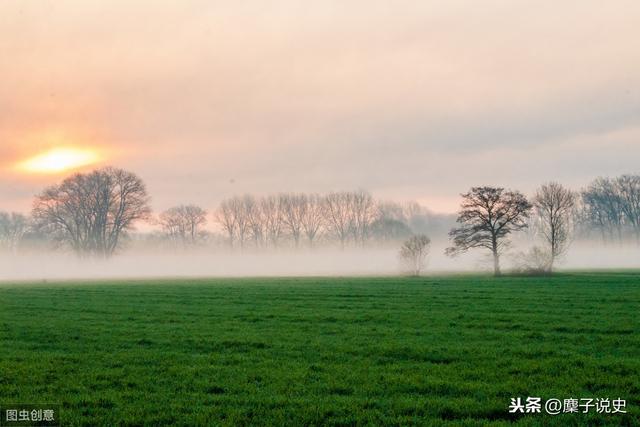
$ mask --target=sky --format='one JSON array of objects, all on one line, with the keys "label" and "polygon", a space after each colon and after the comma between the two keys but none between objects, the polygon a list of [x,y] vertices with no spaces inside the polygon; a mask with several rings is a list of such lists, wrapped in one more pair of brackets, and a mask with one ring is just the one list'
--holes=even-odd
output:
[{"label": "sky", "polygon": [[[541,183],[554,179],[579,190],[597,176],[640,173],[640,1],[504,1],[350,0],[298,1],[136,0],[1,0],[0,5],[0,210],[29,211],[34,194],[74,172],[112,164],[135,172],[147,182],[154,210],[191,202],[212,209],[225,197],[248,192],[258,194],[291,191],[319,192],[366,188],[379,198],[418,200],[437,212],[455,212],[462,192],[475,185],[498,185],[531,193]],[[25,161],[54,149],[85,150],[96,158],[83,167],[43,172],[24,168]]]}]

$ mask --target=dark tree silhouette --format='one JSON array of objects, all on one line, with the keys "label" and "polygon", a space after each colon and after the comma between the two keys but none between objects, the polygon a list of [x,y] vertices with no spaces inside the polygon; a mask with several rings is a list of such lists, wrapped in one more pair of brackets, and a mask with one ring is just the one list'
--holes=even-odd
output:
[{"label": "dark tree silhouette", "polygon": [[474,187],[468,192],[462,195],[463,201],[457,219],[460,226],[451,230],[449,235],[454,245],[446,250],[447,255],[453,256],[474,248],[482,248],[490,250],[493,256],[494,274],[497,276],[501,274],[500,267],[500,255],[508,241],[507,238],[512,232],[527,228],[527,220],[532,206],[522,193],[515,191],[507,191],[503,188],[486,187]]},{"label": "dark tree silhouette", "polygon": [[76,174],[64,180],[61,184],[52,186],[36,197],[33,210],[33,217],[39,229],[46,231],[59,241],[68,245],[78,254],[84,256],[97,256],[106,258],[112,256],[118,247],[124,234],[131,229],[136,221],[148,218],[150,214],[149,199],[144,182],[134,174],[120,169],[105,168],[86,174]]}]

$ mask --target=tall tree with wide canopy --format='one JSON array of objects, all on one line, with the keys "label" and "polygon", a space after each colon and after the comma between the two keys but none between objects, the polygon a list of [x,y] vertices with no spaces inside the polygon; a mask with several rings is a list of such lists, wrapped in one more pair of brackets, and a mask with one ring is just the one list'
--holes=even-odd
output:
[{"label": "tall tree with wide canopy", "polygon": [[468,192],[462,195],[463,201],[458,215],[457,222],[461,226],[451,230],[449,235],[453,243],[451,247],[447,248],[446,253],[451,256],[476,248],[483,248],[491,251],[493,259],[494,273],[497,277],[501,274],[500,265],[500,255],[508,241],[508,236],[512,233],[527,227],[527,222],[532,206],[522,193],[515,191],[508,191],[503,188],[483,186],[485,187],[474,187]]},{"label": "tall tree with wide canopy", "polygon": [[121,169],[111,168],[104,168],[85,174],[76,174],[64,180],[61,184],[52,186],[36,197],[33,209],[33,217],[39,228],[51,234],[57,240],[70,246],[78,255],[85,256],[111,257],[119,247],[122,237],[140,220],[148,219],[150,215],[149,198],[144,182],[136,175]]}]

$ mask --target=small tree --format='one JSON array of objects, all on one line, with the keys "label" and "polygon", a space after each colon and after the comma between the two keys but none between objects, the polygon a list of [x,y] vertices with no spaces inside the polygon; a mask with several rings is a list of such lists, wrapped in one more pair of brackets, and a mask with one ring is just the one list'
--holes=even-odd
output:
[{"label": "small tree", "polygon": [[14,213],[0,212],[0,246],[5,249],[13,253],[17,252],[18,247],[29,227],[29,219],[25,215],[18,213]]},{"label": "small tree", "polygon": [[557,183],[552,182],[541,186],[538,190],[533,200],[540,231],[548,246],[548,260],[547,271],[551,272],[557,259],[565,253],[569,245],[572,231],[572,221],[576,195],[570,190]]},{"label": "small tree", "polygon": [[526,252],[520,252],[515,255],[515,262],[516,266],[515,271],[519,273],[530,275],[545,275],[550,273],[549,265],[551,256],[548,250],[535,245]]},{"label": "small tree", "polygon": [[204,228],[207,223],[207,211],[195,205],[181,205],[169,209],[161,213],[158,221],[167,237],[175,243],[179,243],[184,247],[197,245],[205,236]]},{"label": "small tree", "polygon": [[426,259],[429,253],[431,240],[425,235],[416,235],[405,241],[400,250],[400,259],[415,276],[419,276],[423,268],[425,267]]},{"label": "small tree", "polygon": [[454,245],[446,250],[447,255],[453,256],[474,248],[482,248],[490,250],[493,258],[494,272],[496,276],[500,276],[500,254],[508,242],[507,238],[512,232],[527,228],[527,219],[532,206],[520,192],[514,191],[506,191],[502,188],[490,187],[473,187],[469,192],[462,194],[463,200],[457,221],[461,226],[451,230],[449,234]]}]

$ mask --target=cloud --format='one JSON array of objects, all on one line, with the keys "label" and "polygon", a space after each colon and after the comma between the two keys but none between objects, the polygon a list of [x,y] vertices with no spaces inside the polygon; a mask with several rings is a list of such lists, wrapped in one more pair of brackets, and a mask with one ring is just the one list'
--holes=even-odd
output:
[{"label": "cloud", "polygon": [[[0,91],[0,154],[9,162],[45,144],[37,136],[52,128],[87,143],[111,148],[116,164],[138,171],[148,182],[158,209],[182,202],[213,204],[232,192],[329,189],[362,187],[389,197],[432,199],[442,211],[455,208],[455,194],[480,181],[508,182],[529,189],[545,179],[538,170],[578,183],[597,173],[618,173],[615,164],[626,165],[632,143],[620,144],[615,135],[634,133],[639,124],[640,88],[640,4],[629,0],[611,5],[597,1],[484,2],[482,7],[467,1],[430,2],[414,1],[255,1],[60,1],[27,2],[10,0],[0,3],[0,46],[6,54]],[[558,153],[557,146],[569,146],[581,154]],[[574,161],[597,166],[589,172]],[[610,166],[599,168],[606,157]]]}]

